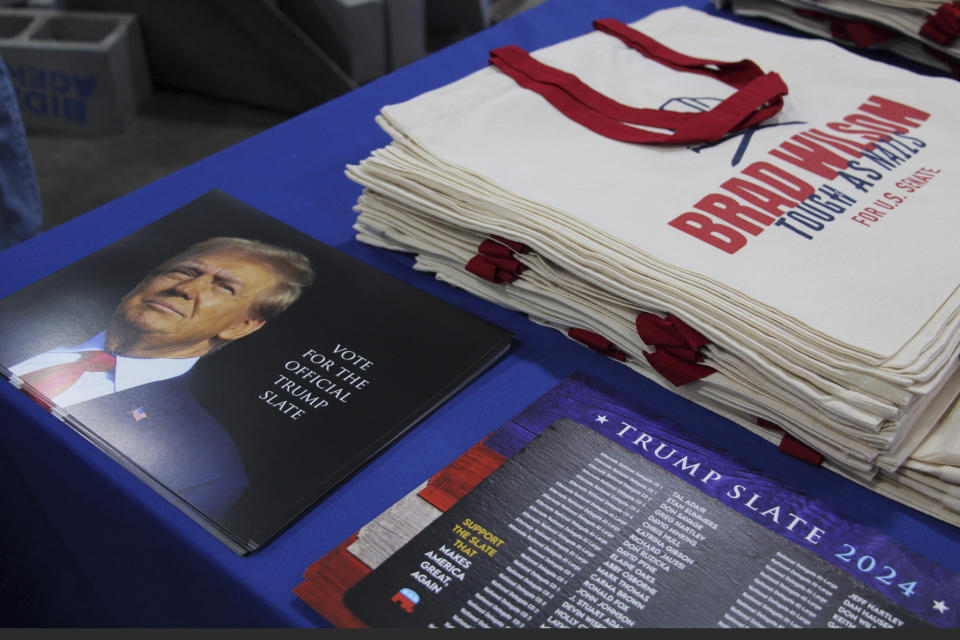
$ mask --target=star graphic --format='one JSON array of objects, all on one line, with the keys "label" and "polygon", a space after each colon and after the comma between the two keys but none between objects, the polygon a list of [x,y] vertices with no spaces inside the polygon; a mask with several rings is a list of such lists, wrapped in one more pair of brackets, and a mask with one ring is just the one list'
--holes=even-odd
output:
[{"label": "star graphic", "polygon": [[942,614],[946,612],[949,608],[944,601],[937,601],[935,600],[932,607]]},{"label": "star graphic", "polygon": [[608,420],[607,416],[603,415],[597,415],[596,419],[594,420],[602,424],[605,424]]}]

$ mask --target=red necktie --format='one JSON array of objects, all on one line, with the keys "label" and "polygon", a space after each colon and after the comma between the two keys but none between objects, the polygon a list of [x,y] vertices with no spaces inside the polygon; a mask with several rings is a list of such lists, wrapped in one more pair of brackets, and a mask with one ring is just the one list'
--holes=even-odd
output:
[{"label": "red necktie", "polygon": [[22,381],[47,398],[52,399],[76,383],[85,372],[102,372],[112,370],[116,363],[116,357],[104,351],[85,351],[77,361],[59,365],[49,366],[20,376]]}]

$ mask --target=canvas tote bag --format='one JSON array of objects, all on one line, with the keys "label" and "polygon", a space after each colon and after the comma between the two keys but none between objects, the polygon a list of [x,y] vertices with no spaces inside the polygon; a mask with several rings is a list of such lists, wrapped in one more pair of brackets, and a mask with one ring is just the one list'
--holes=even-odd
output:
[{"label": "canvas tote bag", "polygon": [[[950,148],[957,141],[947,115],[957,87],[856,58],[831,45],[775,36],[681,8],[655,14],[631,26],[697,60],[758,60],[781,75],[791,92],[780,110],[776,91],[732,115],[711,145],[675,137],[704,111],[673,112],[690,105],[728,108],[761,75],[730,81],[723,66],[713,65],[712,73],[683,73],[603,30],[529,54],[509,49],[494,57],[511,58],[508,72],[493,66],[408,102],[384,108],[380,121],[395,142],[348,172],[371,191],[358,203],[360,239],[419,252],[453,280],[459,279],[472,242],[496,234],[536,249],[526,276],[489,296],[557,327],[608,316],[594,327],[617,337],[637,368],[649,375],[650,345],[629,336],[630,314],[673,314],[707,339],[706,355],[719,374],[701,379],[701,402],[724,406],[739,418],[793,415],[793,429],[829,447],[838,460],[858,453],[857,428],[876,449],[923,439],[939,421],[932,418],[913,429],[956,370],[958,327],[957,258],[943,232],[951,214],[936,203],[950,201]],[[665,111],[670,111],[652,126],[630,121],[637,111]],[[612,115],[592,103],[596,95],[632,107]],[[857,467],[865,480],[876,473],[876,451]],[[537,75],[538,64],[559,71],[556,78]],[[565,74],[584,84],[592,93],[582,94]],[[539,83],[552,87],[545,96],[528,85]],[[405,206],[412,227],[399,230]],[[909,451],[886,451],[902,463]],[[563,105],[573,97],[575,118]],[[830,422],[850,427],[831,431]]]}]

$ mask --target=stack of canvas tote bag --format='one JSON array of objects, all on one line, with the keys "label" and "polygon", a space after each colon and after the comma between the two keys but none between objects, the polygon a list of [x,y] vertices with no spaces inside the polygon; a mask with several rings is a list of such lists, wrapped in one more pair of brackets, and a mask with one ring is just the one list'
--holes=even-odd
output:
[{"label": "stack of canvas tote bag", "polygon": [[960,201],[960,128],[954,126],[960,88],[954,80],[927,78],[861,58],[827,42],[774,35],[682,7],[658,12],[629,25],[600,19],[587,34],[531,53],[510,45],[491,52],[491,65],[452,84],[383,109],[377,121],[394,140],[346,171],[365,188],[356,207],[359,240],[418,255],[415,267],[547,325],[803,457],[943,520],[960,525],[960,375],[956,374],[960,341],[960,257],[954,236],[956,202]]},{"label": "stack of canvas tote bag", "polygon": [[955,0],[713,0],[716,6],[728,9],[739,15],[764,18],[784,24],[804,32],[833,40],[845,46],[864,49],[886,50],[910,60],[960,76],[960,2]]}]

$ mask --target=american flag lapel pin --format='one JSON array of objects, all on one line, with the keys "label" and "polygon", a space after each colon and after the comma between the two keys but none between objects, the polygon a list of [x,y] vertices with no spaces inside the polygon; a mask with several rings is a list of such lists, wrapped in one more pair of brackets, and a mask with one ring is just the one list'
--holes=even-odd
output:
[{"label": "american flag lapel pin", "polygon": [[139,407],[130,412],[134,419],[138,422],[148,417],[143,407]]}]

